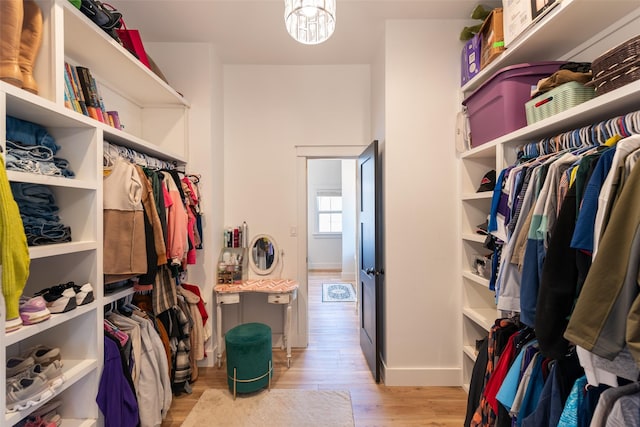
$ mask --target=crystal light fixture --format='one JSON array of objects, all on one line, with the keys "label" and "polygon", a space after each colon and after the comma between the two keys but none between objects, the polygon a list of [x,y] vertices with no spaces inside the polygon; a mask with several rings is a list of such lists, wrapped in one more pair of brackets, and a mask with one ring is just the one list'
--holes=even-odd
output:
[{"label": "crystal light fixture", "polygon": [[297,41],[304,44],[312,45],[321,43],[325,41],[333,34],[335,27],[336,9],[335,0],[285,0],[285,11],[284,15],[286,27],[289,34]]}]

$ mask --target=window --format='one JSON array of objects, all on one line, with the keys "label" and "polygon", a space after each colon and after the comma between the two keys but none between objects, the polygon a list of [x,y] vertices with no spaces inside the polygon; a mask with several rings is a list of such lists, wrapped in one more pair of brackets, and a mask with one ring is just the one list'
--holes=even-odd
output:
[{"label": "window", "polygon": [[321,234],[336,233],[342,233],[342,197],[340,191],[318,191],[316,197],[317,227],[317,232]]}]

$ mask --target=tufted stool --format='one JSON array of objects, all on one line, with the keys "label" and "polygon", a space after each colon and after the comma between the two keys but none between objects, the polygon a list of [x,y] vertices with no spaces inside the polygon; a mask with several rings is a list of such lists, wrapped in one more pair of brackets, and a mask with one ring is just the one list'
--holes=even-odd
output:
[{"label": "tufted stool", "polygon": [[270,387],[270,382],[272,374],[272,341],[271,328],[267,325],[260,323],[245,323],[237,326],[228,331],[225,336],[228,383],[229,388],[233,393],[235,399],[237,393],[247,393],[256,391],[266,386]]}]

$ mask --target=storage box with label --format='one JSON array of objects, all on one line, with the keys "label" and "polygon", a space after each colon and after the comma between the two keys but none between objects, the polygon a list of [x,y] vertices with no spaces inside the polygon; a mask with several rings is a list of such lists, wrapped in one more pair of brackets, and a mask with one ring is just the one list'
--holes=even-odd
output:
[{"label": "storage box with label", "polygon": [[507,49],[511,43],[535,21],[540,18],[554,6],[557,4],[556,0],[502,0],[503,11],[504,45]]},{"label": "storage box with label", "polygon": [[497,8],[492,10],[483,23],[478,33],[480,38],[481,62],[481,69],[491,62],[505,50],[504,43],[503,20],[503,12],[502,8]]},{"label": "storage box with label", "polygon": [[461,86],[465,84],[473,78],[480,70],[480,37],[476,34],[469,40],[464,45],[461,55]]},{"label": "storage box with label", "polygon": [[500,69],[463,101],[467,109],[471,133],[471,147],[475,147],[523,127],[527,125],[525,109],[525,103],[530,100],[532,86],[536,86],[539,80],[548,77],[558,70],[564,62],[551,61],[547,62],[529,63],[518,64]]}]

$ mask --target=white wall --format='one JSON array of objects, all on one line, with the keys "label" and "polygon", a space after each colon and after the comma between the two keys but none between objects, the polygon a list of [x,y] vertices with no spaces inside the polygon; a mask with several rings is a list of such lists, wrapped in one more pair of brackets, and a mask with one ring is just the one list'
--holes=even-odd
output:
[{"label": "white wall", "polygon": [[[275,274],[297,279],[302,283],[294,313],[294,335],[292,340],[293,346],[306,344],[306,330],[298,330],[298,324],[306,324],[306,320],[298,321],[298,316],[306,316],[306,269],[298,271],[297,236],[290,236],[291,228],[303,230],[307,224],[298,224],[298,195],[296,146],[367,145],[370,139],[370,82],[368,65],[295,66],[224,65],[224,222],[229,224],[247,221],[251,235],[267,233],[273,236],[284,251],[284,268]],[[234,326],[237,321],[267,321],[276,335],[282,332],[282,307],[266,304],[262,295],[252,295],[245,299],[243,313],[230,306],[224,308],[224,330]]]},{"label": "white wall", "polygon": [[212,331],[212,338],[206,343],[205,352],[211,356],[202,361],[203,365],[213,366],[213,347],[215,340],[215,302],[212,296],[216,279],[215,272],[216,261],[221,247],[222,220],[223,190],[223,141],[222,66],[213,47],[207,44],[155,43],[145,43],[145,48],[151,55],[171,85],[191,102],[189,134],[190,143],[187,172],[201,175],[200,183],[203,230],[203,249],[197,251],[197,264],[188,267],[188,281],[199,286],[207,303],[208,325]]},{"label": "white wall", "polygon": [[459,68],[459,52],[463,45],[457,40],[463,21],[397,20],[386,23],[385,62],[385,139],[384,148],[385,296],[384,375],[386,385],[459,385],[461,361],[460,296],[456,245],[457,225],[456,162],[454,140],[454,118],[458,110]]},{"label": "white wall", "polygon": [[356,255],[357,240],[356,229],[356,159],[344,159],[341,163],[342,188],[343,204],[343,214],[342,253],[342,267],[341,276],[343,280],[356,281],[356,268],[357,264]]},{"label": "white wall", "polygon": [[342,187],[342,167],[341,160],[337,159],[312,159],[307,162],[308,172],[308,199],[307,208],[309,213],[307,230],[308,240],[308,268],[319,270],[324,269],[341,270],[342,266],[342,235],[326,236],[320,236],[315,233],[317,225],[316,222],[316,201],[315,196],[318,190],[336,190],[341,191]]}]

